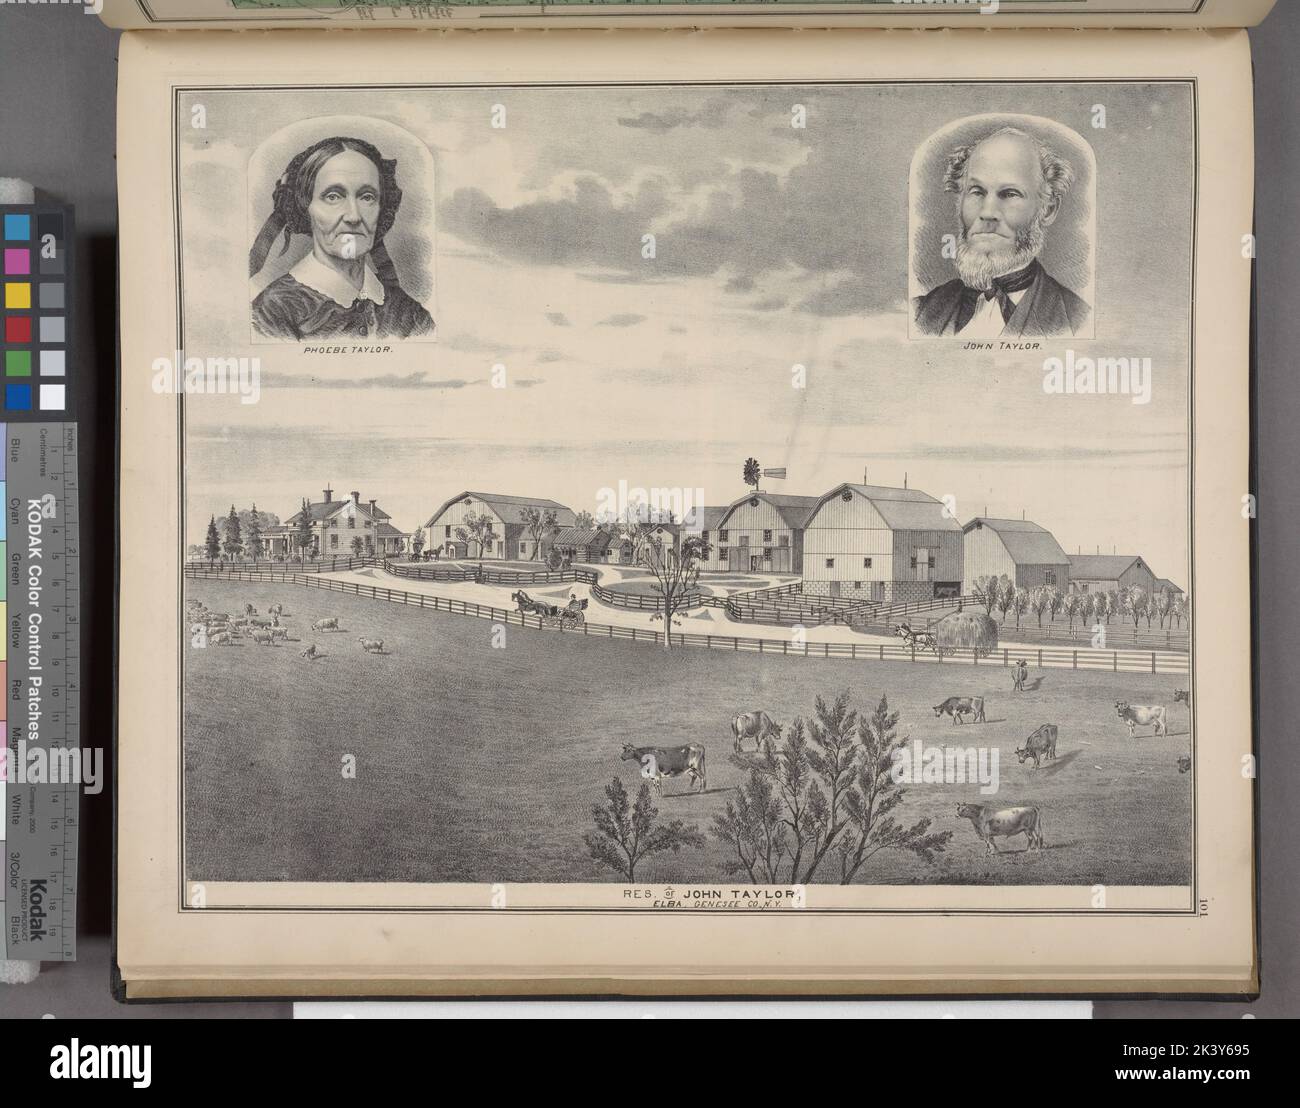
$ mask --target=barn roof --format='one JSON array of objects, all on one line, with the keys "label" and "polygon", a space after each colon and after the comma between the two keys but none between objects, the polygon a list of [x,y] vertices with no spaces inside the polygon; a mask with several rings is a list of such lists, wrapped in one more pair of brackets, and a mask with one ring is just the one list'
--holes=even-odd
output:
[{"label": "barn roof", "polygon": [[986,517],[977,517],[963,527],[965,533],[982,528],[987,528],[997,534],[1014,563],[1018,565],[1035,565],[1068,566],[1072,563],[1051,532],[1031,521],[995,519]]},{"label": "barn roof", "polygon": [[1168,591],[1174,593],[1182,594],[1185,591],[1169,579],[1161,578],[1157,578],[1155,584],[1157,591]]},{"label": "barn roof", "polygon": [[962,526],[946,512],[944,504],[930,495],[919,490],[848,483],[844,483],[834,488],[818,499],[816,508],[809,514],[808,523],[824,503],[846,491],[858,494],[870,502],[891,530],[960,531]]},{"label": "barn roof", "polygon": [[1104,580],[1118,580],[1128,569],[1136,564],[1141,568],[1147,568],[1139,556],[1127,555],[1070,555],[1071,577],[1078,578]]},{"label": "barn roof", "polygon": [[559,526],[576,526],[576,517],[571,509],[553,500],[477,491],[466,490],[447,500],[432,515],[424,526],[429,527],[453,504],[470,496],[486,504],[507,524],[524,524],[523,513],[527,508],[554,509]]},{"label": "barn roof", "polygon": [[717,522],[716,526],[721,527],[736,510],[757,500],[766,502],[772,506],[785,525],[792,529],[801,529],[805,527],[812,514],[821,501],[822,497],[781,494],[756,491],[738,499],[723,509],[723,515]]},{"label": "barn roof", "polygon": [[730,510],[730,505],[724,506],[702,506],[695,508],[687,515],[687,529],[694,532],[711,531],[717,528],[722,520]]}]

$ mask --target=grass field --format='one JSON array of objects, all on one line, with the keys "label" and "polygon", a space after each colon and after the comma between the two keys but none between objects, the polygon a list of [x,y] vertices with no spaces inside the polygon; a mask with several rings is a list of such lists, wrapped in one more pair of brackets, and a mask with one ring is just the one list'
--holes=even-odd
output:
[{"label": "grass field", "polygon": [[[1099,672],[1031,671],[1029,692],[1013,696],[1009,671],[964,666],[792,658],[587,638],[508,627],[505,649],[492,648],[492,623],[302,587],[193,580],[188,593],[220,612],[283,602],[293,642],[273,648],[251,644],[188,650],[186,663],[185,754],[188,877],[199,880],[468,881],[617,881],[589,858],[582,837],[612,775],[634,792],[639,782],[636,763],[619,761],[620,746],[704,743],[708,753],[708,792],[687,795],[685,779],[667,780],[659,813],[707,829],[746,772],[732,763],[729,721],[739,711],[763,707],[782,725],[812,713],[813,698],[850,690],[855,708],[870,711],[883,693],[901,716],[899,733],[928,743],[999,748],[1001,787],[996,797],[979,797],[977,785],[911,785],[895,816],[904,823],[929,815],[935,829],[955,832],[950,846],[931,866],[903,853],[883,851],[859,878],[869,883],[1090,884],[1184,884],[1189,880],[1192,774],[1179,774],[1175,760],[1190,749],[1187,711],[1172,704],[1169,678]],[[958,803],[1037,804],[1042,809],[1047,849],[1026,854],[1023,837],[998,841],[1007,854],[987,859],[970,823],[955,816]],[[637,878],[680,883],[725,880],[727,851],[710,836],[707,846],[649,860]],[[1118,699],[1169,705],[1170,736],[1129,738],[1112,705]],[[1017,763],[1013,748],[1044,721],[1060,726],[1059,759],[1037,771]],[[986,695],[988,724],[955,727],[930,709],[948,695]],[[340,634],[301,632],[322,616],[339,616]],[[386,654],[363,654],[357,636],[384,639]],[[356,779],[345,779],[340,769],[347,754],[357,758]],[[327,654],[313,663],[299,656],[308,641]]]}]

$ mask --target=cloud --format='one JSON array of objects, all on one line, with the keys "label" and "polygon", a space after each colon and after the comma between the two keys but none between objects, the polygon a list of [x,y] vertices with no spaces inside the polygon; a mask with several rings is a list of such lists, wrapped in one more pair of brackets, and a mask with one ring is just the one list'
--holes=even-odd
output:
[{"label": "cloud", "polygon": [[648,317],[634,313],[617,313],[600,321],[598,325],[624,328],[634,326],[645,321]]},{"label": "cloud", "polygon": [[736,276],[727,281],[725,287],[725,291],[729,293],[743,293],[753,291],[756,286],[756,282],[750,276]]},{"label": "cloud", "polygon": [[402,389],[425,390],[453,390],[484,383],[483,381],[452,378],[446,379],[430,378],[423,370],[404,375],[388,374],[371,377],[349,378],[295,374],[263,373],[262,386],[268,388],[347,389]]},{"label": "cloud", "polygon": [[568,327],[572,325],[564,313],[560,312],[547,312],[546,317],[549,322],[558,327]]}]

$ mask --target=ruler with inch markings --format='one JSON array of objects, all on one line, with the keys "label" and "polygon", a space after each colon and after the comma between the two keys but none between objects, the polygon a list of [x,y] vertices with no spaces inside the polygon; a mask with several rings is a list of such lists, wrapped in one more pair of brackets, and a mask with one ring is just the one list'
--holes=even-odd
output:
[{"label": "ruler with inch markings", "polygon": [[4,567],[0,598],[5,633],[0,648],[0,680],[6,692],[0,707],[6,739],[0,772],[0,852],[5,860],[0,905],[4,923],[0,954],[11,960],[74,960],[79,795],[83,784],[103,784],[103,759],[80,747],[79,542],[76,427],[75,423],[0,423],[5,445],[0,462],[0,494],[5,508],[0,526],[0,557]]}]

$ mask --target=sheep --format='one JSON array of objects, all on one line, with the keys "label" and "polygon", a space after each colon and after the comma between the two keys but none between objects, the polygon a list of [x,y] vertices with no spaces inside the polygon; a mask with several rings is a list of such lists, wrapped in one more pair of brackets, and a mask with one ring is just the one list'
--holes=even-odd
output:
[{"label": "sheep", "polygon": [[263,645],[275,646],[275,641],[272,632],[268,629],[260,629],[253,632],[252,636],[253,642]]},{"label": "sheep", "polygon": [[308,647],[300,652],[300,657],[310,660],[316,660],[325,656],[323,652],[319,652],[315,643],[311,643]]},{"label": "sheep", "polygon": [[316,620],[313,624],[313,630],[320,631],[340,631],[338,617],[329,617]]},{"label": "sheep", "polygon": [[233,645],[232,637],[229,632],[223,631],[211,635],[208,639],[209,646],[226,646]]},{"label": "sheep", "polygon": [[384,643],[382,639],[368,639],[360,636],[357,641],[361,644],[364,652],[371,653],[384,653]]},{"label": "sheep", "polygon": [[288,635],[288,629],[280,627],[271,627],[270,632],[273,640],[282,640],[287,641]]}]

